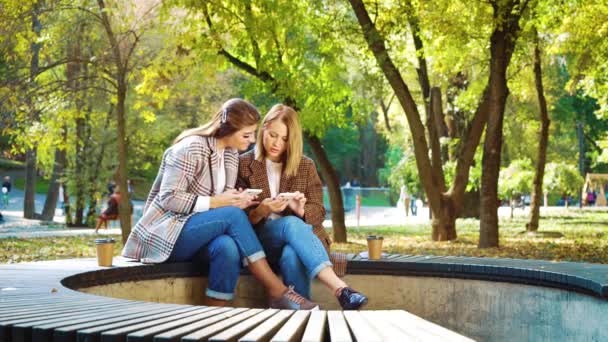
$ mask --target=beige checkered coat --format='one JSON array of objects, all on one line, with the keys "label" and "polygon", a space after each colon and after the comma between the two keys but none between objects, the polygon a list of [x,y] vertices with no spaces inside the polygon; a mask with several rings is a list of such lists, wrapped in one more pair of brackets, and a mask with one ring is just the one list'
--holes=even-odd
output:
[{"label": "beige checkered coat", "polygon": [[[315,167],[314,161],[307,157],[303,156],[300,162],[297,172],[295,176],[289,177],[282,173],[280,183],[279,193],[298,191],[306,195],[307,200],[305,207],[305,214],[304,221],[313,226],[313,230],[316,235],[324,245],[328,251],[331,240],[324,228],[322,224],[325,218],[325,209],[323,203],[323,197],[322,184]],[[261,189],[264,191],[257,197],[260,201],[271,196],[266,168],[266,163],[255,159],[254,151],[253,150],[240,156],[237,187]],[[288,207],[281,215],[295,215]]]},{"label": "beige checkered coat", "polygon": [[[210,137],[190,136],[167,149],[164,154],[159,171],[144,207],[142,216],[133,229],[122,252],[123,256],[139,260],[145,263],[160,263],[166,261],[170,255],[183,226],[193,213],[197,196],[210,196],[212,187],[209,172],[213,171],[213,179],[218,179],[218,156],[215,149],[217,139]],[[238,154],[236,150],[227,148],[224,152],[224,158],[226,177],[226,190],[233,189],[237,179],[238,161]],[[211,168],[208,162],[211,155]]]}]

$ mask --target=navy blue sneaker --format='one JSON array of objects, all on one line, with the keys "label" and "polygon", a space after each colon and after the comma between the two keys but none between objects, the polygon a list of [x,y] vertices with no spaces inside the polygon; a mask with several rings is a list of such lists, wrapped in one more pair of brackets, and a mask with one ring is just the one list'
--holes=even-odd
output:
[{"label": "navy blue sneaker", "polygon": [[343,310],[358,310],[368,302],[368,298],[363,294],[356,291],[349,287],[345,287],[341,289],[340,293],[337,297],[340,304]]}]

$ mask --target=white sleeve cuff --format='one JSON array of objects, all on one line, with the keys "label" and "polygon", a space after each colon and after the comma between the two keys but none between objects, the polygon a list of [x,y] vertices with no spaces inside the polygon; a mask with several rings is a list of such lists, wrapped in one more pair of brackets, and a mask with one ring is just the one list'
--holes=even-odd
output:
[{"label": "white sleeve cuff", "polygon": [[210,208],[210,197],[208,196],[198,196],[195,206],[194,211],[197,212],[201,212],[208,211]]}]

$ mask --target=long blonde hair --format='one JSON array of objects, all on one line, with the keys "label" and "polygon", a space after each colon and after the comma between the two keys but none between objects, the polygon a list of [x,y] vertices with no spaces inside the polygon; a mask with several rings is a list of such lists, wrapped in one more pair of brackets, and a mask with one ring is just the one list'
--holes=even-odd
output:
[{"label": "long blonde hair", "polygon": [[282,157],[284,162],[284,173],[288,176],[295,176],[297,172],[303,153],[303,142],[301,126],[299,121],[297,112],[291,107],[281,104],[275,104],[266,115],[263,120],[261,129],[258,131],[257,142],[255,150],[255,156],[258,161],[263,161],[266,157],[266,151],[264,147],[263,135],[269,124],[275,120],[279,119],[282,123],[286,125],[288,131],[287,148]]},{"label": "long blonde hair", "polygon": [[174,141],[174,144],[190,136],[196,135],[208,137],[222,138],[233,134],[239,130],[245,127],[257,124],[261,117],[256,107],[250,103],[240,98],[234,98],[225,102],[214,116],[211,121],[201,126],[183,131]]}]

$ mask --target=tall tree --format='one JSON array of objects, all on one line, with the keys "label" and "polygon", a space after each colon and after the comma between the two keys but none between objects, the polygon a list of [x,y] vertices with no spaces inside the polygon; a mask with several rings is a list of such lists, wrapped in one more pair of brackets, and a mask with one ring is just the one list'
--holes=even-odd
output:
[{"label": "tall tree", "polygon": [[[130,195],[127,190],[128,169],[127,164],[126,105],[130,74],[137,63],[141,63],[133,58],[140,42],[142,33],[151,20],[149,16],[160,3],[146,4],[142,10],[142,15],[126,23],[117,18],[118,13],[126,10],[119,6],[124,5],[118,2],[108,7],[105,0],[97,0],[99,11],[99,18],[102,24],[109,43],[112,57],[113,69],[108,80],[114,89],[116,97],[116,103],[115,107],[117,134],[118,164],[116,175],[117,184],[121,190],[122,198],[119,204],[119,216],[122,233],[122,239],[125,243],[131,231],[131,218]],[[130,27],[125,30],[116,30],[115,26],[120,24]],[[131,8],[127,10],[133,11],[135,9]]]},{"label": "tall tree", "polygon": [[[432,224],[436,233],[435,240],[450,240],[456,238],[455,221],[462,205],[462,201],[474,155],[488,117],[494,115],[499,115],[504,106],[498,106],[502,99],[506,99],[506,79],[505,75],[518,31],[517,22],[527,2],[520,5],[519,1],[491,1],[493,12],[494,24],[490,40],[490,75],[465,139],[466,143],[461,144],[454,182],[449,190],[447,189],[438,150],[438,135],[430,135],[433,160],[428,155],[429,145],[418,108],[401,73],[388,52],[385,40],[374,24],[361,0],[349,0],[361,27],[366,41],[378,64],[394,91],[406,115],[412,136],[417,167],[433,216]],[[498,180],[498,171],[494,179]],[[434,130],[433,126],[427,129]]]},{"label": "tall tree", "polygon": [[[24,218],[35,218],[36,212],[35,206],[36,178],[37,174],[36,163],[36,147],[30,144],[26,148],[26,167],[25,184],[24,207]],[[40,54],[41,44],[36,40],[31,42],[31,57],[29,79],[29,89],[35,88],[35,81],[39,73]],[[32,7],[30,14],[31,15],[32,29],[36,37],[39,37],[42,29],[42,25],[39,19],[39,14],[41,3],[39,2]],[[29,113],[28,121],[33,122],[37,121],[39,114],[34,100],[30,96],[26,96],[27,109]]]},{"label": "tall tree", "polygon": [[480,226],[480,237],[478,245],[480,248],[495,247],[499,245],[498,207],[499,203],[498,192],[498,181],[500,169],[502,142],[502,132],[506,101],[509,94],[507,82],[507,68],[510,62],[520,30],[520,19],[527,6],[528,1],[490,1],[497,26],[492,35],[490,48],[492,57],[490,76],[490,88],[486,89],[490,94],[492,101],[487,104],[488,118],[483,150],[481,187]]},{"label": "tall tree", "polygon": [[545,96],[542,78],[542,70],[540,40],[537,31],[533,30],[535,36],[534,57],[534,69],[535,83],[539,106],[539,113],[541,124],[541,128],[539,134],[538,154],[536,160],[536,166],[531,197],[530,220],[526,226],[528,231],[538,231],[540,212],[540,205],[541,201],[544,197],[543,185],[548,143],[550,122],[548,112]]}]

